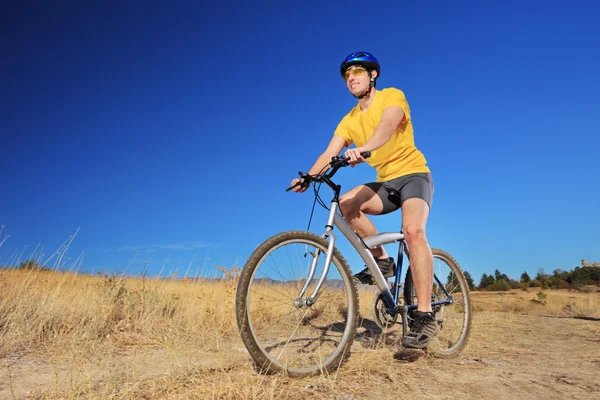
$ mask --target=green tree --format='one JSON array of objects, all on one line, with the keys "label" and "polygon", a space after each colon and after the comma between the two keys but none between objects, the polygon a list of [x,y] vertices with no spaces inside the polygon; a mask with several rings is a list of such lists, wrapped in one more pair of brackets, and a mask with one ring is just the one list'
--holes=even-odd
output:
[{"label": "green tree", "polygon": [[542,268],[540,268],[535,278],[536,281],[539,281],[542,288],[548,288],[549,278],[549,276],[544,273],[544,269]]},{"label": "green tree", "polygon": [[[479,288],[482,289],[486,288],[488,285],[488,275],[484,273],[480,279]],[[492,278],[493,280],[493,277]]]},{"label": "green tree", "polygon": [[591,266],[586,266],[582,267],[576,267],[569,275],[566,279],[572,287],[578,288],[587,284],[600,284],[600,268]]},{"label": "green tree", "polygon": [[497,281],[501,279],[505,280],[507,283],[509,279],[507,275],[503,274],[497,269],[496,269],[494,273],[494,280]]},{"label": "green tree", "polygon": [[498,269],[497,268],[494,272],[494,279],[497,280],[502,279],[502,275]]},{"label": "green tree", "polygon": [[526,273],[528,272],[525,272],[521,275],[520,282],[525,283],[529,283],[531,280],[530,276]]},{"label": "green tree", "polygon": [[468,284],[470,290],[475,288],[475,285],[473,279],[468,271],[463,271],[463,273]]},{"label": "green tree", "polygon": [[488,275],[484,273],[481,278],[480,281],[479,288],[482,289],[488,288],[489,286],[494,284],[495,281],[494,276],[490,275]]},{"label": "green tree", "polygon": [[510,286],[508,282],[505,280],[501,278],[502,279],[497,280],[491,285],[487,288],[490,290],[493,291],[506,291],[510,290]]},{"label": "green tree", "polygon": [[520,283],[517,281],[509,278],[508,283],[511,289],[518,289],[520,287]]},{"label": "green tree", "polygon": [[583,267],[589,271],[589,279],[595,282],[596,284],[600,284],[600,267],[589,267],[585,266],[587,267]]},{"label": "green tree", "polygon": [[[458,279],[453,271],[450,271],[447,278],[447,290],[459,290],[459,283]],[[467,271],[463,271],[463,274],[468,285],[469,289],[471,289],[475,288],[474,282],[471,276]]]},{"label": "green tree", "polygon": [[550,276],[548,283],[550,288],[555,289],[560,289],[561,287],[562,280],[557,276],[552,276],[551,278]]},{"label": "green tree", "polygon": [[560,269],[555,269],[553,272],[553,277],[559,278],[561,280],[565,280],[568,278],[569,274],[569,272],[567,271],[563,271]]},{"label": "green tree", "polygon": [[536,279],[529,281],[529,286],[532,287],[542,287],[542,285],[540,281]]},{"label": "green tree", "polygon": [[458,279],[453,271],[450,271],[447,278],[447,284],[446,290],[455,290],[455,288],[459,288],[459,283]]}]

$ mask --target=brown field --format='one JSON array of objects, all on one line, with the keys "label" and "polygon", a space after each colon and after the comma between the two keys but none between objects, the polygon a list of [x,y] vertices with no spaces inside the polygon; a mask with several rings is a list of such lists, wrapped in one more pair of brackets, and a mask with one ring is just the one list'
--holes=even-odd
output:
[{"label": "brown field", "polygon": [[422,351],[401,349],[397,344],[400,327],[382,333],[371,320],[372,291],[360,291],[361,320],[349,360],[337,372],[327,376],[298,379],[257,374],[238,334],[234,309],[236,285],[233,281],[207,282],[88,276],[19,270],[0,270],[0,399],[306,399],[357,399],[430,398],[561,399],[566,398],[587,399],[600,398],[600,293],[596,287],[590,293],[562,290],[545,290],[546,298],[537,295],[540,289],[516,290],[501,294],[490,292],[472,292],[474,314],[471,335],[465,351],[454,359],[440,359]]}]

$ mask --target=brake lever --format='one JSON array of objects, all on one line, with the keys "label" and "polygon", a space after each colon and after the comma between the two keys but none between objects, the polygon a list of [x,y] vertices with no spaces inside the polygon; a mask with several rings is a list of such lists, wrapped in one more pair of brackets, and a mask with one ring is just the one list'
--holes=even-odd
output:
[{"label": "brake lever", "polygon": [[[331,167],[336,167],[336,166],[340,167],[344,166],[348,166],[350,158],[342,156],[333,156],[331,161],[330,163]],[[364,159],[368,158],[372,155],[370,151],[365,151],[367,152],[362,152],[361,155]],[[339,165],[335,165],[338,164],[339,162]]]},{"label": "brake lever", "polygon": [[287,192],[298,186],[302,184],[302,181],[300,181],[298,182],[292,186],[287,188],[286,191]]},{"label": "brake lever", "polygon": [[298,186],[307,187],[311,186],[310,185],[310,175],[306,174],[301,171],[298,172],[298,173],[301,179],[301,180],[294,185],[286,189],[286,193],[287,192]]}]

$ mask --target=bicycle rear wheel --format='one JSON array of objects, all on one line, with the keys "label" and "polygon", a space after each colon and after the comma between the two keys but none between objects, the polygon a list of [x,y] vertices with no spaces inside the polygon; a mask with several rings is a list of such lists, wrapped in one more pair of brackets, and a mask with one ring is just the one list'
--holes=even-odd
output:
[{"label": "bicycle rear wheel", "polygon": [[258,247],[250,257],[241,274],[236,296],[236,316],[242,339],[259,370],[265,373],[285,372],[291,376],[302,377],[337,369],[349,352],[357,328],[358,312],[358,298],[349,267],[339,252],[335,250],[326,280],[320,290],[315,303],[311,305],[300,304],[298,297],[307,280],[313,259],[317,256],[316,270],[303,297],[304,300],[311,295],[324,267],[328,244],[326,240],[309,232],[291,231],[273,236]]},{"label": "bicycle rear wheel", "polygon": [[[453,257],[445,251],[436,248],[432,249],[434,261],[434,276],[432,295],[432,303],[446,300],[449,294],[452,298],[451,304],[434,306],[432,307],[440,328],[438,335],[427,345],[427,350],[441,357],[453,357],[458,355],[465,347],[470,334],[472,313],[471,307],[469,286],[459,265]],[[404,297],[407,305],[417,304],[417,300],[410,266],[405,279]],[[411,324],[411,313],[409,313],[409,328]],[[436,276],[440,282],[435,280]]]}]

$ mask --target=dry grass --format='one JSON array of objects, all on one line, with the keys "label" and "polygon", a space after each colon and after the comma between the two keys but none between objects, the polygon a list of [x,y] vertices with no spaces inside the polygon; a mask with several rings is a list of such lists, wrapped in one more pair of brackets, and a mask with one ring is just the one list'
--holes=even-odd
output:
[{"label": "dry grass", "polygon": [[[447,387],[446,396],[473,397],[479,392],[458,387],[451,389],[458,370],[465,374],[490,367],[485,362],[486,353],[505,345],[494,341],[493,332],[500,332],[534,315],[599,318],[600,294],[562,291],[545,291],[548,295],[545,305],[531,302],[538,291],[512,291],[503,296],[493,293],[473,293],[475,316],[473,333],[464,356],[451,360],[440,360],[418,351],[399,351],[397,346],[398,330],[380,333],[365,327],[371,316],[372,291],[360,292],[362,324],[357,335],[350,359],[335,375],[295,380],[280,376],[265,376],[256,373],[239,337],[234,310],[236,286],[232,276],[219,282],[184,281],[88,276],[41,271],[0,270],[0,385],[0,398],[37,398],[42,399],[69,398],[128,399],[182,398],[248,399],[311,398],[355,399],[372,397],[393,398],[399,389],[418,398],[436,395],[424,386],[422,376],[427,373],[431,388]],[[591,335],[598,335],[597,323],[570,319],[556,321],[545,318],[543,324],[561,324],[561,329],[582,329],[579,324],[589,322]],[[516,344],[506,350],[528,353]],[[590,386],[589,393],[600,390],[600,386]],[[580,385],[580,393],[587,394],[585,387]],[[577,398],[578,391],[569,393]]]},{"label": "dry grass", "polygon": [[0,274],[0,331],[4,339],[0,353],[0,357],[9,353],[26,351],[48,345],[53,346],[99,344],[108,341],[115,345],[169,345],[181,342],[192,343],[201,347],[218,345],[219,338],[228,336],[235,328],[233,308],[234,284],[225,282],[202,283],[187,281],[159,280],[131,278],[84,276],[43,271],[4,270]]},{"label": "dry grass", "polygon": [[555,316],[600,318],[600,289],[596,288],[596,292],[585,293],[580,291],[570,290],[542,290],[538,288],[531,288],[526,291],[520,290],[514,290],[507,292],[472,292],[475,311],[498,311],[522,313],[530,315],[550,315]]}]

